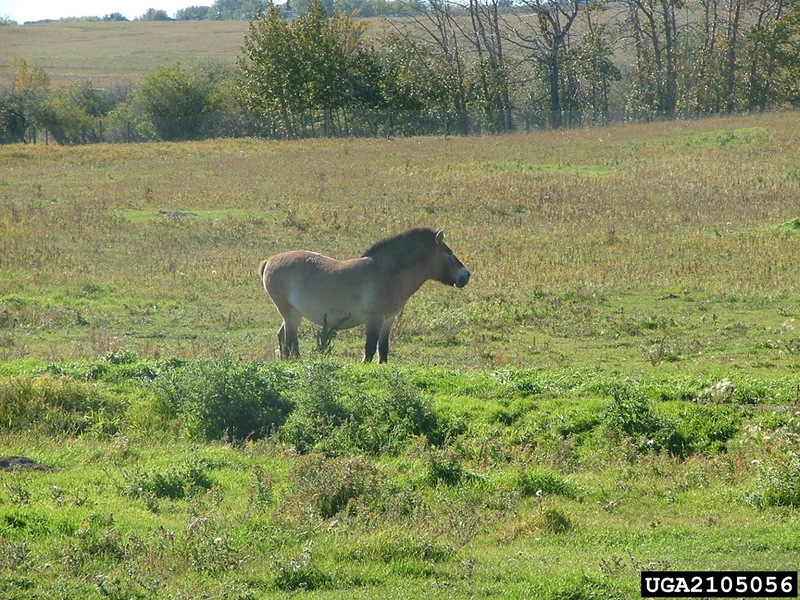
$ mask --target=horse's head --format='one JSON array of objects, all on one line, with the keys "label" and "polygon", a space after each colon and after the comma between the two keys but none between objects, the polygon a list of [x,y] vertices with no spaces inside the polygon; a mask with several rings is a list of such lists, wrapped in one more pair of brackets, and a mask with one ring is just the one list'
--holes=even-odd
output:
[{"label": "horse's head", "polygon": [[470,276],[470,272],[454,254],[450,248],[444,242],[444,232],[440,230],[436,234],[436,257],[438,274],[433,278],[447,285],[453,285],[459,288],[463,288],[468,283]]}]

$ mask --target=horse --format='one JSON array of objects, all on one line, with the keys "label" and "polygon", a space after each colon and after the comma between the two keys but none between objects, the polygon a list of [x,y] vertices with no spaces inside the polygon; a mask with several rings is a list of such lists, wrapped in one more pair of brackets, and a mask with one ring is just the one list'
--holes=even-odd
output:
[{"label": "horse", "polygon": [[299,357],[298,329],[303,317],[328,330],[342,330],[364,325],[366,338],[363,362],[371,362],[377,350],[380,363],[387,363],[390,329],[409,298],[428,280],[438,281],[448,286],[463,288],[470,280],[470,272],[445,243],[443,231],[430,228],[416,228],[375,243],[358,258],[339,260],[311,251],[299,250],[280,253],[261,263],[259,271],[264,288],[283,319],[278,335],[281,358]]}]

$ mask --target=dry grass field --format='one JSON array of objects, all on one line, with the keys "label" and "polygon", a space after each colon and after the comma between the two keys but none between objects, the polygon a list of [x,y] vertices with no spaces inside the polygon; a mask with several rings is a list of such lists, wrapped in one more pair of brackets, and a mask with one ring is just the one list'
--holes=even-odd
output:
[{"label": "dry grass field", "polygon": [[[800,239],[793,224],[800,213],[799,120],[795,112],[759,116],[635,125],[503,137],[321,140],[271,142],[245,139],[178,144],[100,145],[73,148],[18,146],[0,147],[2,216],[0,303],[8,324],[1,350],[7,356],[43,355],[52,360],[91,355],[122,345],[149,354],[192,354],[226,346],[253,357],[272,358],[278,321],[254,274],[260,261],[277,251],[301,247],[340,257],[354,257],[378,239],[416,225],[443,227],[454,250],[474,274],[464,291],[428,284],[409,304],[397,325],[392,356],[402,362],[442,362],[479,367],[505,365],[649,367],[653,364],[760,367],[797,365],[798,263]],[[339,339],[343,356],[358,358],[361,333],[351,332]],[[161,211],[182,211],[191,215],[171,218]]]},{"label": "dry grass field", "polygon": [[132,82],[164,65],[171,65],[177,61],[186,66],[210,63],[233,65],[249,23],[238,21],[120,22],[64,22],[0,27],[0,82],[11,77],[12,58],[17,57],[25,59],[29,65],[44,68],[54,86],[58,86],[89,81],[98,87],[112,87],[121,83]]}]

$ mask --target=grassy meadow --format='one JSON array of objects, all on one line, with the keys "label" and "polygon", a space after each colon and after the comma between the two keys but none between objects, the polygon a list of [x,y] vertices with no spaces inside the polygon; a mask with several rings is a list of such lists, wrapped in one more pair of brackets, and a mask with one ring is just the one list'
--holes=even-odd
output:
[{"label": "grassy meadow", "polygon": [[[0,456],[25,455],[52,469],[0,471],[0,596],[11,598],[574,598],[636,598],[641,569],[798,569],[800,550],[800,121],[797,112],[492,137],[267,141],[242,139],[173,144],[0,147]],[[278,317],[256,275],[260,261],[279,251],[301,247],[340,257],[356,256],[375,241],[413,226],[438,226],[473,277],[462,291],[429,282],[410,300],[393,333],[388,366],[361,365],[362,331],[340,332],[328,357],[316,350],[315,329],[306,325],[301,336],[302,361],[276,361]]]},{"label": "grassy meadow", "polygon": [[123,22],[98,22],[64,21],[0,27],[0,82],[13,77],[14,57],[25,59],[28,65],[44,68],[54,87],[91,81],[94,86],[110,88],[117,85],[138,81],[141,76],[178,61],[185,66],[201,65],[209,62],[229,65],[233,65],[249,23],[238,21]]}]

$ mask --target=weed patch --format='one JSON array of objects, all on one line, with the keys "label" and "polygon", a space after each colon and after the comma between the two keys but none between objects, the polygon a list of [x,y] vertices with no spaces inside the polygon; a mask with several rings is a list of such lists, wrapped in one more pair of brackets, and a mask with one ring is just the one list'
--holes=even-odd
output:
[{"label": "weed patch", "polygon": [[676,456],[685,456],[688,449],[687,441],[677,429],[677,424],[669,419],[657,416],[652,409],[648,400],[637,390],[628,385],[623,384],[613,391],[613,399],[607,411],[606,424],[618,438],[629,441],[639,453],[665,450]]},{"label": "weed patch", "polygon": [[301,452],[319,451],[331,455],[347,455],[354,452],[381,453],[398,453],[413,437],[422,436],[431,444],[442,444],[448,430],[448,422],[434,410],[431,403],[397,373],[373,373],[364,380],[351,379],[334,363],[323,361],[314,363],[309,367],[308,378],[293,393],[295,408],[279,432],[280,439],[292,445]]},{"label": "weed patch", "polygon": [[765,465],[760,467],[756,483],[756,491],[750,494],[747,499],[750,504],[762,509],[777,506],[800,507],[800,454],[793,453],[784,464]]},{"label": "weed patch", "polygon": [[343,511],[356,513],[360,504],[368,505],[379,497],[384,476],[376,467],[360,458],[327,458],[318,454],[313,454],[301,458],[293,467],[290,476],[294,492],[291,500],[285,504],[297,506],[302,516],[326,519],[333,517]]},{"label": "weed patch", "polygon": [[212,440],[226,439],[240,443],[249,439],[258,439],[274,431],[284,423],[293,407],[291,402],[285,397],[280,370],[276,367],[262,366],[255,363],[238,363],[228,356],[218,359],[198,359],[183,366],[170,369],[155,381],[154,388],[165,412],[179,419],[186,434],[195,439]]},{"label": "weed patch", "polygon": [[209,473],[212,464],[206,460],[198,458],[191,458],[177,465],[170,466],[164,469],[151,469],[147,470],[137,469],[124,473],[122,481],[117,484],[117,489],[122,495],[143,500],[150,510],[157,512],[158,508],[157,499],[181,500],[189,498],[202,491],[210,489],[214,483]]}]

